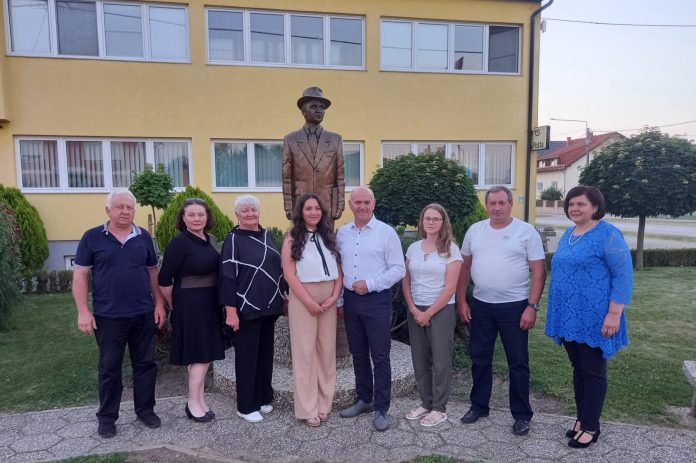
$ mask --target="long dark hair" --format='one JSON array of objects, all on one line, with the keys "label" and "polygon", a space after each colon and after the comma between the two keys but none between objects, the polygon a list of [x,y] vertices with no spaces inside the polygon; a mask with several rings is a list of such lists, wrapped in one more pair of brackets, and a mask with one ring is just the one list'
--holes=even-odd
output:
[{"label": "long dark hair", "polygon": [[317,225],[317,231],[325,245],[338,261],[340,259],[337,247],[335,234],[328,225],[328,214],[326,209],[319,198],[315,193],[306,193],[297,199],[293,212],[292,217],[293,226],[289,232],[290,236],[293,240],[291,248],[291,256],[294,261],[298,261],[302,259],[302,255],[307,239],[307,228],[303,216],[303,209],[306,202],[310,199],[315,199],[318,203],[322,211],[322,215],[321,219]]}]

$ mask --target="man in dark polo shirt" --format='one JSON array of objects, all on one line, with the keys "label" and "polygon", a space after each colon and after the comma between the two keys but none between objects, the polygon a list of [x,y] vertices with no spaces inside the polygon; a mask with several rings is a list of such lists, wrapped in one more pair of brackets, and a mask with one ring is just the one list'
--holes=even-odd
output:
[{"label": "man in dark polo shirt", "polygon": [[[72,290],[78,313],[77,327],[87,335],[95,334],[99,350],[98,381],[100,406],[96,415],[99,421],[98,434],[106,439],[115,436],[122,392],[122,365],[126,344],[129,348],[133,372],[134,406],[137,419],[152,429],[161,426],[160,418],[154,413],[157,367],[154,360],[154,351],[156,327],[161,328],[165,320],[165,311],[157,280],[157,258],[152,239],[148,232],[133,224],[135,212],[135,198],[128,189],[117,189],[108,195],[106,210],[109,222],[86,231],[77,248]],[[91,269],[93,287],[91,312],[88,303],[88,277]]]}]

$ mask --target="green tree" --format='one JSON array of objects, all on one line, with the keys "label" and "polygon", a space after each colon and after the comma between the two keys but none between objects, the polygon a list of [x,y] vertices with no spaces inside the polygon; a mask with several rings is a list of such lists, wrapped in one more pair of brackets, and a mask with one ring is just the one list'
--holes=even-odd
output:
[{"label": "green tree", "polygon": [[175,227],[176,215],[183,205],[184,201],[188,198],[199,198],[204,200],[207,204],[213,217],[214,224],[213,228],[208,232],[214,235],[220,244],[232,228],[234,223],[220,210],[211,197],[197,187],[187,186],[183,191],[176,195],[172,201],[163,213],[156,227],[155,236],[160,250],[163,252],[167,245],[179,232]]},{"label": "green tree", "polygon": [[563,199],[563,195],[562,191],[552,186],[541,192],[540,197],[541,200],[547,200],[552,201],[559,200]]},{"label": "green tree", "polygon": [[696,208],[696,147],[687,140],[661,133],[658,129],[647,129],[641,133],[607,146],[580,174],[580,183],[597,187],[604,194],[608,212],[621,217],[639,217],[637,246],[635,263],[637,271],[643,269],[643,247],[646,218],[661,215],[679,216],[693,212]]},{"label": "green tree", "polygon": [[171,177],[166,171],[164,164],[158,164],[155,170],[151,164],[146,164],[143,172],[134,174],[130,189],[135,197],[138,204],[142,206],[152,206],[153,222],[157,223],[155,209],[166,209],[171,202],[174,194],[174,183]]},{"label": "green tree", "polygon": [[28,202],[28,201],[18,188],[10,187],[6,187],[0,184],[0,203],[5,204],[16,213],[16,219],[19,230],[19,241],[21,260],[23,265],[23,269],[28,272],[34,272],[40,270],[49,254],[48,243],[46,232],[43,222],[36,208]]},{"label": "green tree", "polygon": [[475,209],[463,219],[452,223],[452,231],[455,241],[459,245],[461,245],[465,234],[469,227],[475,223],[489,218],[486,209],[477,197]]},{"label": "green tree", "polygon": [[6,329],[12,308],[19,300],[20,293],[19,286],[19,280],[21,264],[20,259],[20,251],[17,238],[18,230],[14,216],[5,206],[0,205],[0,330]]},{"label": "green tree", "polygon": [[385,161],[384,166],[378,168],[369,184],[376,197],[375,216],[392,225],[408,225],[417,226],[420,212],[423,207],[432,202],[437,202],[446,208],[453,223],[464,219],[476,209],[477,198],[472,181],[463,167],[456,162],[435,154],[414,155],[414,153],[391,160]]}]

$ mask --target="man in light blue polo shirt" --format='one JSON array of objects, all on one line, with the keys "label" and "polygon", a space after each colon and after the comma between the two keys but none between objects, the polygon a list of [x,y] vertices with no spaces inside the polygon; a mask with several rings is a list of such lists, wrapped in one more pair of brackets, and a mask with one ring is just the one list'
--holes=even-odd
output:
[{"label": "man in light blue polo shirt", "polygon": [[[157,258],[152,239],[148,232],[133,224],[135,212],[135,197],[126,189],[117,189],[108,195],[106,210],[109,221],[85,232],[77,248],[72,289],[78,312],[77,327],[87,335],[95,334],[99,352],[99,392],[100,406],[96,415],[99,421],[98,432],[101,437],[108,438],[115,436],[122,392],[122,365],[126,344],[129,348],[133,372],[134,406],[138,420],[152,429],[161,426],[160,418],[154,412],[157,368],[154,357],[156,327],[161,328],[165,321],[165,311],[157,280]],[[92,276],[92,312],[88,303],[88,278],[91,270]]]}]

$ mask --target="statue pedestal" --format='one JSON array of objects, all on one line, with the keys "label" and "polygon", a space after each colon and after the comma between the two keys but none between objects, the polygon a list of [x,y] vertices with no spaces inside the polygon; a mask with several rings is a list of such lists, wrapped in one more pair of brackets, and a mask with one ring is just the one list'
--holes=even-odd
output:
[{"label": "statue pedestal", "polygon": [[[273,406],[283,408],[291,407],[293,402],[293,382],[287,317],[280,317],[276,325],[274,370],[272,383],[275,394]],[[392,396],[397,397],[409,395],[417,396],[411,356],[410,346],[396,341],[392,341],[390,354],[392,375]],[[333,404],[335,410],[348,406],[355,400],[355,380],[351,358],[349,353],[347,356],[337,357],[337,378],[336,391]],[[232,397],[236,397],[235,376],[234,348],[227,350],[225,360],[214,362],[213,373],[215,387],[221,392]]]}]

